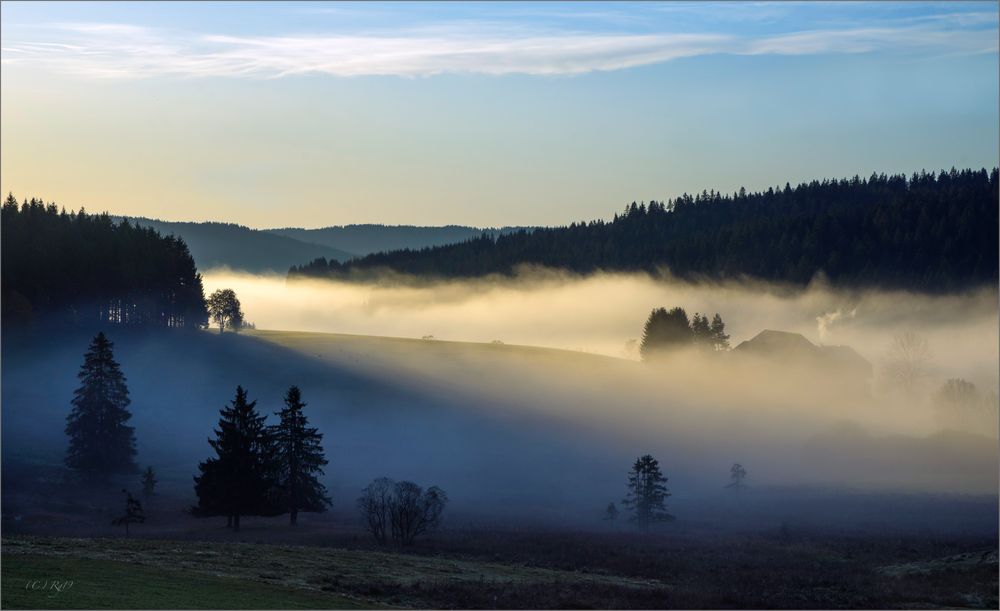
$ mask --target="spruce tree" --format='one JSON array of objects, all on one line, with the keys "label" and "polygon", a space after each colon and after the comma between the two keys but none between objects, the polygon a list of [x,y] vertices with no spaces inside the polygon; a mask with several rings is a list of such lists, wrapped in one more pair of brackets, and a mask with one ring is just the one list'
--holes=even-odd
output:
[{"label": "spruce tree", "polygon": [[628,488],[626,497],[623,501],[623,505],[632,512],[629,520],[637,525],[641,530],[646,531],[653,522],[670,521],[675,518],[666,512],[665,500],[670,494],[666,487],[667,478],[662,475],[657,460],[647,454],[637,459],[628,475]]},{"label": "spruce tree", "polygon": [[309,426],[303,410],[306,404],[302,401],[299,387],[293,386],[288,389],[284,400],[286,407],[279,412],[280,422],[273,428],[273,435],[276,443],[280,497],[283,508],[290,513],[290,524],[296,525],[299,511],[323,512],[330,502],[325,488],[316,477],[324,474],[322,467],[327,464],[322,447],[322,435],[314,428]]},{"label": "spruce tree", "polygon": [[231,405],[220,410],[221,416],[215,439],[209,439],[209,443],[218,455],[199,464],[200,475],[195,477],[195,491],[199,500],[193,511],[196,515],[205,516],[225,515],[229,524],[238,532],[242,515],[277,515],[280,510],[275,498],[276,482],[275,448],[269,429],[265,424],[266,417],[256,411],[256,401],[248,401],[246,391],[239,385]]},{"label": "spruce tree", "polygon": [[141,482],[142,484],[142,495],[149,497],[155,495],[155,488],[158,481],[155,476],[155,472],[152,466],[148,466],[146,470],[143,473]]},{"label": "spruce tree", "polygon": [[103,479],[112,474],[136,472],[137,468],[134,459],[136,453],[134,431],[127,423],[132,416],[128,408],[130,401],[126,380],[113,356],[113,344],[101,331],[92,341],[78,375],[82,385],[74,392],[73,407],[67,418],[66,434],[71,438],[65,461],[68,467],[92,479]]},{"label": "spruce tree", "polygon": [[690,327],[692,334],[692,338],[695,344],[701,348],[714,348],[713,336],[708,317],[696,312],[690,323]]},{"label": "spruce tree", "polygon": [[124,525],[126,530],[126,539],[129,535],[129,525],[132,523],[143,523],[145,520],[144,512],[141,503],[131,495],[132,494],[124,489],[121,491],[127,495],[126,503],[124,513],[112,521],[112,525]]},{"label": "spruce tree", "polygon": [[725,324],[717,312],[714,316],[710,326],[711,337],[716,351],[724,351],[730,348],[729,342],[730,336],[725,331]]}]

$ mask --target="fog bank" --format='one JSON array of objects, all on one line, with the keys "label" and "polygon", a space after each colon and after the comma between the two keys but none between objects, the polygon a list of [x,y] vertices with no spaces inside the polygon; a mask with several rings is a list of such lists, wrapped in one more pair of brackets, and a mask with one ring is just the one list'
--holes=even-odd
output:
[{"label": "fog bank", "polygon": [[311,331],[479,342],[501,341],[505,343],[551,347],[638,359],[637,343],[651,308],[681,306],[689,313],[721,313],[734,346],[765,329],[798,332],[816,344],[851,346],[881,370],[894,337],[905,332],[918,333],[930,349],[929,375],[935,378],[963,377],[986,389],[995,389],[998,382],[998,299],[995,287],[962,294],[928,295],[900,291],[836,290],[819,281],[802,290],[763,282],[690,283],[642,274],[598,274],[580,277],[547,270],[527,271],[514,278],[492,278],[430,282],[363,283],[305,279],[288,282],[281,276],[257,276],[211,269],[205,273],[206,292],[225,286],[236,290],[249,320],[262,329]]}]

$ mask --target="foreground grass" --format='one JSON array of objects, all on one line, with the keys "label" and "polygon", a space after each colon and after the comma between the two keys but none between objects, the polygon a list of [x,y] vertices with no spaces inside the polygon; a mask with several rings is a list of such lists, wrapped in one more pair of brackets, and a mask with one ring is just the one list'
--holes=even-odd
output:
[{"label": "foreground grass", "polygon": [[[355,608],[381,605],[428,607],[494,606],[510,596],[553,599],[547,606],[573,603],[583,592],[599,601],[643,599],[645,607],[656,607],[667,587],[659,581],[516,565],[356,550],[256,544],[106,539],[33,538],[3,539],[3,606],[46,608],[296,608]],[[74,580],[74,585],[63,593],[25,591],[24,584],[29,580]]]},{"label": "foreground grass", "polygon": [[[583,608],[692,609],[737,608],[785,609],[866,608],[922,609],[931,608],[997,608],[997,557],[994,538],[951,540],[837,537],[743,536],[714,539],[527,533],[469,533],[455,540],[445,538],[406,553],[328,547],[189,541],[20,537],[3,539],[3,606],[9,608],[347,608],[384,606],[448,609]],[[73,586],[61,592],[24,589],[29,580],[74,580]]]},{"label": "foreground grass", "polygon": [[192,571],[137,565],[125,562],[71,557],[4,553],[2,561],[2,594],[0,604],[5,609],[108,609],[146,608],[153,609],[302,609],[314,608],[351,609],[370,608],[373,604],[331,593],[315,592],[227,577],[217,577]]}]

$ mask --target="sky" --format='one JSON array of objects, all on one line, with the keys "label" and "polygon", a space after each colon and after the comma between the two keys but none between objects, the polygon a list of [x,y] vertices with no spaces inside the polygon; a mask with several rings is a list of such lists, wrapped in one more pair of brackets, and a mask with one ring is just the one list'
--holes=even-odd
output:
[{"label": "sky", "polygon": [[220,220],[255,227],[316,227],[355,223],[498,226],[554,225],[611,216],[630,202],[668,199],[686,192],[752,190],[826,177],[1000,165],[998,10],[996,2],[496,3],[32,3],[2,2],[0,101],[0,188],[20,198],[36,196],[72,208],[175,220]]}]

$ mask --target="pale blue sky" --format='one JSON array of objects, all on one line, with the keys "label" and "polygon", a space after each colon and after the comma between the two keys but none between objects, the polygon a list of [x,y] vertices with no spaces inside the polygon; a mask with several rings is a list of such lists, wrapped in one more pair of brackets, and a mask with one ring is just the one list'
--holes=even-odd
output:
[{"label": "pale blue sky", "polygon": [[609,216],[632,200],[662,199],[704,189],[753,189],[814,178],[999,164],[997,3],[536,3],[331,4],[327,3],[2,3],[2,189],[23,196],[37,195],[70,206],[179,220],[227,220],[255,226],[318,226],[359,222],[496,225],[560,223]]}]

